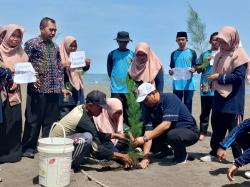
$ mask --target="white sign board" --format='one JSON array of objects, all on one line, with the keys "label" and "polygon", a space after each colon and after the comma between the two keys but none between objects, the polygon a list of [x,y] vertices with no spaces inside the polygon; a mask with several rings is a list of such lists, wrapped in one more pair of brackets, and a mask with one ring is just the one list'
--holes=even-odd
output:
[{"label": "white sign board", "polygon": [[35,70],[34,69],[31,63],[29,62],[23,62],[21,63],[17,63],[13,65],[15,70],[14,77],[14,79],[13,79],[15,83],[20,84],[35,82],[36,82]]},{"label": "white sign board", "polygon": [[173,68],[174,73],[173,75],[173,79],[176,80],[187,80],[191,78],[191,72],[189,70],[191,69],[187,68]]},{"label": "white sign board", "polygon": [[71,64],[70,68],[77,68],[86,66],[85,61],[85,51],[78,51],[70,53],[70,57],[69,57]]}]

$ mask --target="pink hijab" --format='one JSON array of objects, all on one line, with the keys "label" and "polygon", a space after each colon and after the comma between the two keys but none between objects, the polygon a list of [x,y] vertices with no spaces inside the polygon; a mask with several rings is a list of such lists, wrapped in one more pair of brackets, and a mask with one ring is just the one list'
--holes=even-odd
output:
[{"label": "pink hijab", "polygon": [[2,26],[0,26],[0,35],[5,31],[7,30]]},{"label": "pink hijab", "polygon": [[140,51],[146,54],[147,54],[148,60],[147,62],[143,64],[139,62],[137,57],[135,56],[131,67],[129,71],[129,75],[131,76],[133,80],[137,81],[141,81],[150,83],[155,84],[155,78],[162,67],[162,65],[159,59],[154,52],[147,43],[143,42],[138,44],[135,50],[135,54],[136,54]]},{"label": "pink hijab", "polygon": [[64,39],[63,43],[61,43],[59,47],[60,51],[61,60],[64,67],[68,67],[66,68],[66,72],[69,78],[69,80],[72,86],[77,90],[83,89],[83,83],[81,75],[79,74],[79,70],[77,69],[70,69],[68,66],[70,65],[69,56],[70,55],[69,48],[72,43],[77,40],[72,36],[68,36]]},{"label": "pink hijab", "polygon": [[[229,49],[226,51],[220,51],[215,57],[213,68],[214,69],[214,73],[225,74],[232,73],[234,69],[246,63],[250,63],[249,57],[245,51],[242,47],[239,47],[240,39],[238,32],[234,27],[228,26],[226,26],[219,30],[219,33],[217,37],[223,40],[229,45]],[[219,84],[218,83],[217,81],[213,81],[213,86],[219,93],[219,94],[225,98],[232,92],[232,86],[231,84],[227,85],[223,85]]]},{"label": "pink hijab", "polygon": [[[123,113],[120,117],[117,124],[111,118],[112,115],[116,112],[123,109],[122,106],[122,104],[120,100],[116,98],[108,98],[107,100],[107,104],[109,107],[109,109],[108,110],[103,108],[103,109],[102,113],[98,116],[97,117],[93,117],[96,127],[99,132],[108,133],[114,133],[116,132],[123,133]],[[116,145],[118,141],[117,139],[112,139],[113,144]]]},{"label": "pink hijab", "polygon": [[[5,27],[5,28],[7,32],[0,47],[0,53],[2,58],[3,64],[3,66],[7,68],[12,66],[17,63],[22,62],[26,62],[28,61],[28,57],[21,45],[21,44],[13,48],[8,45],[8,41],[13,33],[17,30],[20,30],[21,34],[21,41],[23,36],[24,30],[25,29],[20,26],[15,24],[10,24]],[[18,87],[14,92],[15,93],[7,93],[9,98],[10,105],[13,106],[17,104],[21,103],[21,92],[19,84]],[[8,96],[6,94],[2,94],[3,97],[2,98],[4,102]]]}]

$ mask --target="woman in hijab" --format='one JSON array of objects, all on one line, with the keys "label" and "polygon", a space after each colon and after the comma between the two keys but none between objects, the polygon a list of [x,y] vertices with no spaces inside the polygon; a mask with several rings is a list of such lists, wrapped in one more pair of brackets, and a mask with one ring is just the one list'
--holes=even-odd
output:
[{"label": "woman in hijab", "polygon": [[139,84],[146,82],[150,83],[155,85],[157,91],[162,92],[163,92],[164,84],[164,78],[163,67],[159,59],[154,52],[147,43],[143,42],[138,44],[135,50],[135,57],[133,61],[132,65],[129,71],[129,74],[132,79]]},{"label": "woman in hijab", "polygon": [[[213,131],[210,144],[212,149],[209,155],[201,158],[201,160],[206,161],[213,161],[217,155],[217,150],[220,146],[220,142],[224,139],[228,129],[229,132],[242,121],[244,110],[245,86],[245,80],[247,67],[247,63],[249,63],[249,58],[243,48],[239,47],[240,39],[238,32],[234,27],[226,26],[220,29],[218,34],[217,39],[220,44],[220,52],[215,56],[213,68],[213,73],[207,77],[212,81],[213,87],[215,90],[214,99],[212,107],[212,114],[211,119],[212,131]],[[242,153],[240,148],[236,143],[231,145],[234,158],[239,157]]]},{"label": "woman in hijab", "polygon": [[[113,138],[111,141],[106,143],[107,147],[111,147],[111,149],[115,149],[115,151],[122,151],[125,147],[126,146],[123,141],[119,141],[119,139],[124,139],[123,128],[123,109],[122,104],[120,100],[116,98],[108,98],[107,100],[107,104],[108,106],[106,110],[104,107],[102,113],[98,116],[97,117],[93,117],[98,132],[105,133],[110,133]],[[121,138],[118,137],[121,136]]]},{"label": "woman in hijab", "polygon": [[[5,84],[1,92],[2,101],[3,109],[3,121],[0,125],[0,163],[12,162],[16,162],[21,160],[22,149],[21,144],[22,123],[21,104],[21,94],[20,85],[14,84]],[[7,69],[13,69],[13,65],[17,63],[24,62],[28,62],[28,57],[21,46],[22,42],[23,35],[24,29],[19,26],[14,24],[6,25],[6,34],[0,47],[0,54],[2,59],[1,66]]]},{"label": "woman in hijab", "polygon": [[[11,71],[10,71],[7,69],[1,66],[0,67],[0,93],[3,88],[5,83],[12,83],[12,75]],[[5,28],[0,26],[0,46],[2,42],[2,41],[5,36],[6,33],[6,29]],[[3,121],[2,108],[2,100],[0,96],[0,123],[4,122]],[[2,61],[2,57],[0,55],[0,65],[4,64],[3,63]]]},{"label": "woman in hijab", "polygon": [[61,44],[59,48],[60,48],[60,50],[61,60],[64,67],[64,84],[65,88],[63,91],[64,95],[63,93],[59,98],[59,102],[61,107],[60,115],[61,118],[67,114],[70,111],[77,105],[85,103],[84,102],[83,83],[82,78],[83,72],[85,72],[89,70],[91,61],[89,60],[91,59],[86,58],[85,63],[87,65],[82,68],[70,68],[71,63],[69,59],[70,54],[71,52],[75,52],[77,49],[77,43],[76,39],[72,36],[67,36]]}]

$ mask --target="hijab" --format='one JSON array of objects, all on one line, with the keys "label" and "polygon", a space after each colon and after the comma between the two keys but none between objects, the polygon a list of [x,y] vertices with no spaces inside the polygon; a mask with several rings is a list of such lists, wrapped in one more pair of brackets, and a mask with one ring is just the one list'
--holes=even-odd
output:
[{"label": "hijab", "polygon": [[131,76],[133,80],[138,81],[149,82],[147,83],[155,84],[155,81],[154,81],[158,73],[162,67],[162,65],[159,59],[154,52],[147,43],[143,42],[137,45],[135,50],[135,54],[137,54],[139,51],[145,53],[147,56],[148,61],[145,63],[141,63],[138,58],[138,57],[135,56],[131,67],[129,71],[129,75]]},{"label": "hijab", "polygon": [[77,90],[83,89],[83,83],[81,75],[79,74],[79,70],[75,68],[74,69],[70,69],[69,66],[70,66],[70,62],[69,58],[70,54],[69,50],[70,46],[76,39],[72,36],[66,36],[64,40],[59,47],[60,51],[61,60],[63,65],[66,69],[66,71],[65,71],[69,78],[69,80],[72,86]]},{"label": "hijab", "polygon": [[[247,63],[249,64],[250,63],[249,58],[243,47],[239,47],[240,41],[240,39],[238,31],[233,27],[229,26],[225,26],[219,30],[217,37],[225,41],[229,47],[226,51],[224,50],[220,50],[215,57],[213,68],[215,73],[223,74],[227,74],[232,73],[234,69],[242,65]],[[224,85],[218,84],[218,82],[217,81],[213,81],[213,86],[215,90],[217,90],[219,94],[225,98],[232,92],[232,85],[230,84]]]},{"label": "hijab", "polygon": [[[11,47],[8,43],[8,41],[12,35],[16,30],[19,30],[21,33],[21,41],[23,37],[24,30],[25,29],[20,26],[15,24],[10,24],[5,27],[6,31],[6,34],[1,45],[0,46],[0,52],[2,59],[2,66],[4,66],[6,68],[10,67],[17,63],[23,62],[27,62],[28,61],[28,57],[27,55],[21,46],[22,42],[19,43],[21,44],[15,47]],[[6,92],[1,94],[3,103],[6,99],[8,94],[8,98],[11,106],[22,103],[21,102],[21,92],[20,85],[18,85],[17,89],[14,91],[10,93],[8,90],[6,94]]]},{"label": "hijab", "polygon": [[[120,100],[116,98],[108,98],[107,101],[108,109],[104,109],[103,107],[102,113],[99,116],[95,117],[93,117],[96,127],[99,132],[108,133],[117,133],[115,132],[123,133],[123,115],[122,113],[117,122],[114,122],[112,119],[112,115],[118,111],[122,111],[122,104]],[[116,145],[118,141],[117,139],[112,139],[113,144]]]}]

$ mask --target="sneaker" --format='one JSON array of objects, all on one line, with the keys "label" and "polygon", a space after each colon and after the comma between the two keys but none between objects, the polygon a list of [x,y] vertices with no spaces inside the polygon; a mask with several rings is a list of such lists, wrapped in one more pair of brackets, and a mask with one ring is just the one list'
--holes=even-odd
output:
[{"label": "sneaker", "polygon": [[244,173],[247,178],[250,179],[250,171],[248,171]]},{"label": "sneaker", "polygon": [[209,162],[218,161],[217,157],[210,155],[206,155],[208,156],[201,157],[200,160],[204,162]]}]

